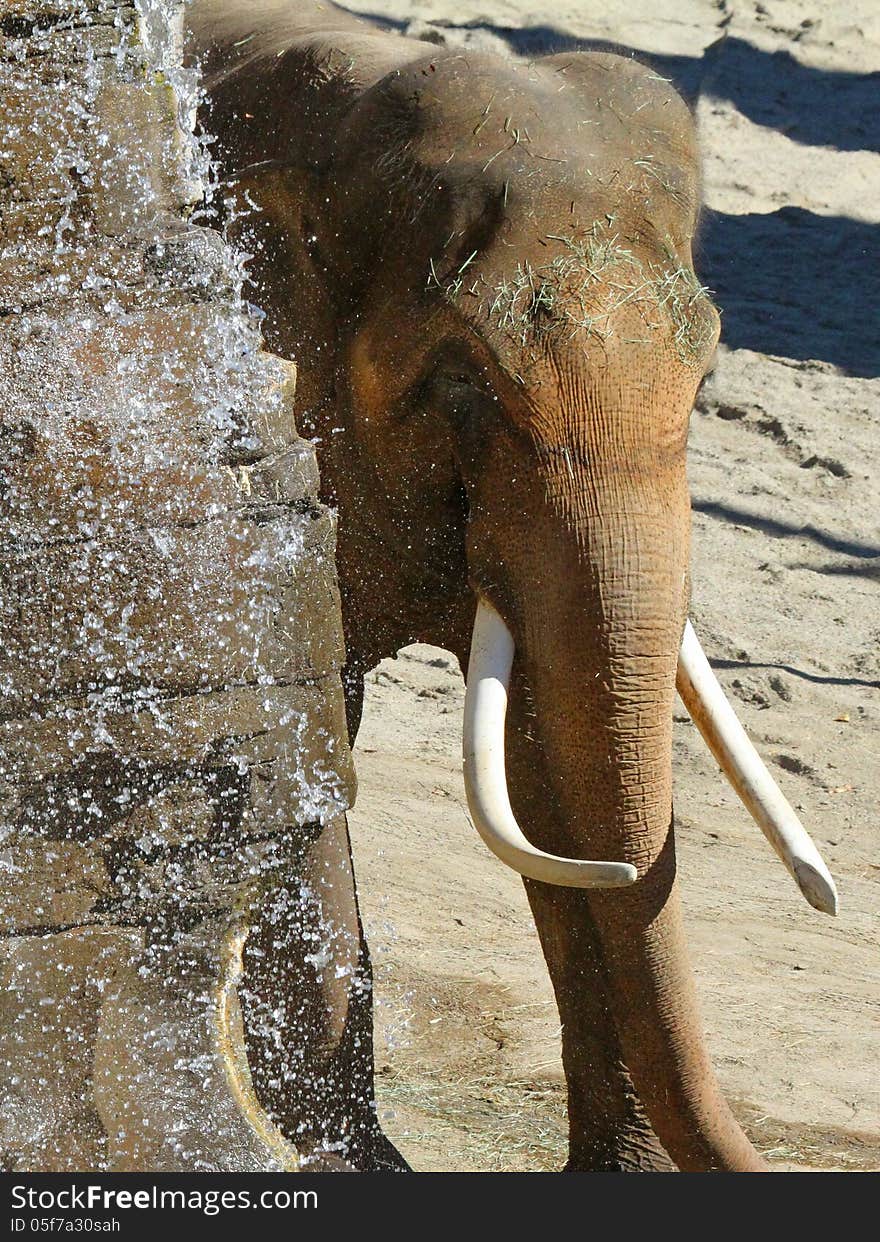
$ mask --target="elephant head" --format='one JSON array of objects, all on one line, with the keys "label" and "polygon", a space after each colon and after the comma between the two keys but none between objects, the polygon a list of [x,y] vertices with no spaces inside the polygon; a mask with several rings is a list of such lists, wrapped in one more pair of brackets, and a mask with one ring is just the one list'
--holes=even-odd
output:
[{"label": "elephant head", "polygon": [[[451,647],[467,665],[463,770],[473,821],[491,850],[527,878],[565,1025],[574,1030],[578,983],[568,905],[547,886],[592,890],[580,899],[594,933],[618,1055],[662,1145],[681,1168],[755,1168],[761,1165],[720,1095],[703,1045],[676,893],[671,786],[672,713],[676,684],[717,758],[812,904],[833,912],[837,895],[821,859],[737,724],[689,625],[689,504],[685,451],[690,411],[718,340],[719,316],[694,274],[692,249],[699,204],[698,161],[690,112],[667,82],[634,60],[593,52],[514,65],[480,53],[427,55],[425,47],[340,25],[345,36],[322,33],[288,72],[288,94],[305,93],[305,137],[288,121],[261,142],[237,145],[238,167],[274,239],[257,265],[276,345],[302,362],[326,485],[340,506],[340,566],[349,648],[362,667],[413,639]],[[317,108],[315,80],[336,84]],[[308,299],[308,312],[290,310],[298,295]]]}]

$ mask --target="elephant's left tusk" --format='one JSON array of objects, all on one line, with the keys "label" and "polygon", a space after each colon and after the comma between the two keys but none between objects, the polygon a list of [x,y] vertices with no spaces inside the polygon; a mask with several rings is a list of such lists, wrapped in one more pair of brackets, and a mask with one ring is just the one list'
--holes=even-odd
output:
[{"label": "elephant's left tusk", "polygon": [[816,847],[747,736],[713,671],[689,620],[685,627],[678,663],[677,689],[690,715],[731,784],[796,882],[809,904],[821,912],[837,914],[838,900],[835,884]]}]

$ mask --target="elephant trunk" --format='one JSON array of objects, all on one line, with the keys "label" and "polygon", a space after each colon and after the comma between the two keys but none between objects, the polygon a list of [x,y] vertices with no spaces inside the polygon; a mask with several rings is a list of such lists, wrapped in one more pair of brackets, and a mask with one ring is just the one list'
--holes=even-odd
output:
[{"label": "elephant trunk", "polygon": [[765,1167],[733,1117],[719,1089],[705,1049],[683,932],[676,884],[671,792],[672,712],[681,635],[685,619],[686,526],[670,537],[670,523],[630,514],[580,532],[570,573],[548,579],[546,565],[556,563],[544,540],[545,558],[499,598],[499,609],[509,615],[516,644],[513,679],[526,689],[514,697],[514,726],[532,736],[549,777],[555,807],[545,823],[529,824],[534,843],[568,859],[596,859],[637,869],[637,880],[623,887],[592,886],[587,895],[598,930],[613,1017],[624,1059],[655,1132],[682,1170],[757,1170]]},{"label": "elephant trunk", "polygon": [[707,1056],[688,959],[677,889],[671,791],[671,758],[673,701],[684,607],[683,575],[666,548],[652,556],[649,539],[629,531],[620,542],[637,552],[635,577],[631,566],[601,571],[584,593],[586,607],[565,587],[560,609],[524,633],[523,669],[537,716],[539,739],[552,775],[568,842],[552,842],[562,853],[593,856],[637,867],[638,880],[629,887],[589,893],[606,965],[612,1010],[626,1064],[658,1137],[681,1169],[759,1169],[763,1166],[723,1099]]},{"label": "elephant trunk", "polygon": [[648,872],[630,892],[621,892],[616,906],[600,895],[591,900],[600,934],[610,986],[611,1005],[623,1056],[655,1132],[682,1171],[759,1171],[765,1166],[738,1125],[722,1095],[705,1050],[692,976],[688,962],[675,875],[674,840],[670,815],[661,848]]}]

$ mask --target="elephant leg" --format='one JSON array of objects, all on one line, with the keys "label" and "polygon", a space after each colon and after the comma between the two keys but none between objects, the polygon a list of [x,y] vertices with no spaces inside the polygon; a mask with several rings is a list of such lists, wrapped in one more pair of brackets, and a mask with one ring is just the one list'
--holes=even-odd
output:
[{"label": "elephant leg", "polygon": [[524,882],[555,992],[562,1025],[562,1057],[568,1092],[569,1148],[567,1171],[672,1171],[674,1166],[657,1138],[639,1101],[623,1059],[608,1000],[608,988],[597,935],[585,891]]},{"label": "elephant leg", "polygon": [[295,886],[267,896],[252,926],[243,955],[245,976],[240,990],[252,1078],[260,1100],[307,1161],[317,1168],[331,1152],[359,1170],[406,1171],[407,1164],[381,1131],[376,1115],[373,1079],[372,974],[357,903],[347,826],[343,815],[328,823],[310,848]]}]

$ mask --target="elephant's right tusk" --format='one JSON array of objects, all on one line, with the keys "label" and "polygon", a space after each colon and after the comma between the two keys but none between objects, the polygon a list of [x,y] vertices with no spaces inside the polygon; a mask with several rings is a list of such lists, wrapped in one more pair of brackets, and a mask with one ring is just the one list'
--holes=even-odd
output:
[{"label": "elephant's right tusk", "polygon": [[747,736],[705,656],[691,623],[687,620],[679,656],[677,689],[688,711],[726,776],[811,905],[818,910],[833,915],[837,913],[838,899],[835,884],[816,847]]},{"label": "elephant's right tusk", "polygon": [[508,689],[514,652],[513,638],[503,619],[485,599],[479,598],[474,625],[464,708],[463,748],[464,777],[467,800],[474,826],[490,850],[511,868],[529,878],[554,885],[584,888],[608,888],[628,885],[637,879],[637,870],[631,864],[570,859],[544,853],[527,841],[516,821],[509,801],[505,769],[504,734]]}]

